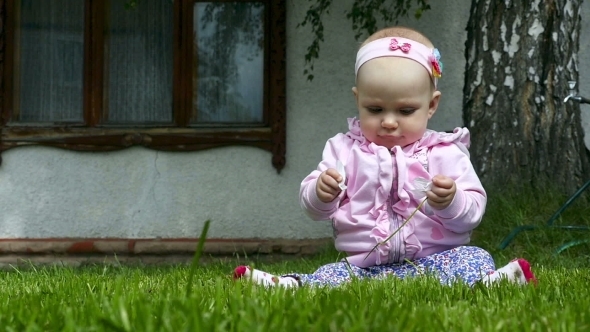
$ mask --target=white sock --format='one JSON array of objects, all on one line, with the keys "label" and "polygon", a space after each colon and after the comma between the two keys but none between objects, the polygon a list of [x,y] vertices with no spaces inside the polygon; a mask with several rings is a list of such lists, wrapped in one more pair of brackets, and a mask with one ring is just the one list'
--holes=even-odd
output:
[{"label": "white sock", "polygon": [[537,280],[531,270],[529,262],[523,259],[515,259],[503,267],[494,271],[482,278],[482,281],[488,286],[501,280],[507,280],[513,283],[520,284],[526,284],[532,281],[536,286]]},{"label": "white sock", "polygon": [[289,276],[283,276],[281,277],[270,274],[260,270],[254,269],[248,266],[239,266],[234,270],[233,277],[235,279],[244,279],[251,280],[257,284],[269,287],[280,286],[288,288],[295,287],[299,287],[299,282],[295,277]]}]

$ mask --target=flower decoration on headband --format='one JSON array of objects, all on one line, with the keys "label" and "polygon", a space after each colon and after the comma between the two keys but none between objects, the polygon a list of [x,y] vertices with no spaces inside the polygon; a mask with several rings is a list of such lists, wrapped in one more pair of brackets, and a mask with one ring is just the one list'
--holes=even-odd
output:
[{"label": "flower decoration on headband", "polygon": [[442,76],[443,64],[441,60],[440,61],[441,56],[440,51],[439,53],[438,49],[434,48],[433,52],[430,56],[430,61],[432,65],[432,73],[433,77],[437,78],[441,78]]},{"label": "flower decoration on headband", "polygon": [[392,38],[389,46],[390,50],[394,51],[399,49],[400,50],[405,53],[407,53],[409,52],[411,48],[411,44],[409,43],[404,43],[400,45],[398,42],[398,40],[396,38]]}]

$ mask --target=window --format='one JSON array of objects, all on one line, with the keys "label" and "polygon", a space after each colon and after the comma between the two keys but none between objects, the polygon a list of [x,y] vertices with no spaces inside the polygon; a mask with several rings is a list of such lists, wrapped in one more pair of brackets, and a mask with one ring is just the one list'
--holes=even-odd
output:
[{"label": "window", "polygon": [[76,150],[105,151],[140,145],[155,149],[173,151],[189,151],[228,145],[249,145],[272,151],[272,164],[279,172],[285,164],[285,0],[212,0],[206,1],[184,0],[0,0],[0,42],[1,136],[0,151],[24,145],[46,145]]}]

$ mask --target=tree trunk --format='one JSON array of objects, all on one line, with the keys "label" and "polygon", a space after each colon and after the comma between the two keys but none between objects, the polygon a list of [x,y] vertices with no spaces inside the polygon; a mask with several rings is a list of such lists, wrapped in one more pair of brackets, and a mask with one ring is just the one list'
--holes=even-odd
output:
[{"label": "tree trunk", "polygon": [[[463,115],[465,123],[472,133],[471,155],[474,166],[485,184],[501,184],[513,180],[534,185],[539,180],[547,180],[569,194],[590,178],[590,156],[584,144],[579,104],[571,101],[564,104],[563,99],[569,94],[568,81],[578,81],[578,59],[581,0],[473,0],[467,30],[465,83],[464,88]],[[590,97],[590,87],[581,87],[580,94]]]}]

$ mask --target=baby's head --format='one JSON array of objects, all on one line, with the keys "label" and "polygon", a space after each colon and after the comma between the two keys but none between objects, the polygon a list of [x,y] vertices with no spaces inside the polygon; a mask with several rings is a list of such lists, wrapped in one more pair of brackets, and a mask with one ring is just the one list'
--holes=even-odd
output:
[{"label": "baby's head", "polygon": [[356,67],[356,85],[353,89],[359,112],[359,118],[362,132],[368,140],[391,149],[395,146],[405,146],[413,143],[420,139],[426,130],[428,121],[437,109],[441,94],[437,89],[437,79],[441,76],[442,66],[438,52],[424,35],[414,30],[403,27],[391,27],[377,32],[369,37],[363,44],[357,54]]}]

